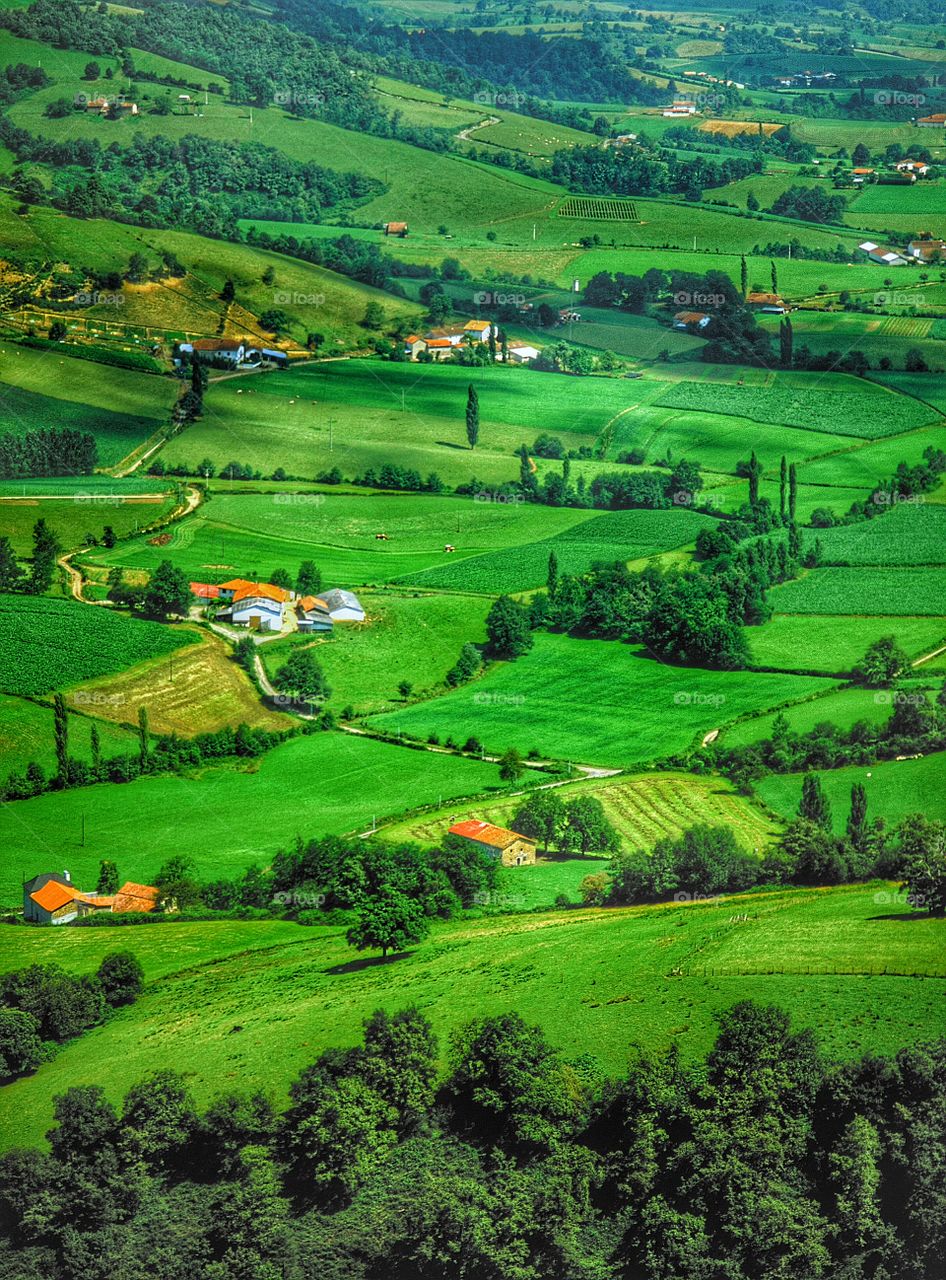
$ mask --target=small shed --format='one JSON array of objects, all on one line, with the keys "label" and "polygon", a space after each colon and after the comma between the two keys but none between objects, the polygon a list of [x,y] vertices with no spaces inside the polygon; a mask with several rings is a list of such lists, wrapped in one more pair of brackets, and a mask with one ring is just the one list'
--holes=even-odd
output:
[{"label": "small shed", "polygon": [[366,617],[364,609],[355,594],[349,591],[341,589],[333,589],[323,593],[320,598],[326,606],[333,622],[346,621],[364,622]]}]

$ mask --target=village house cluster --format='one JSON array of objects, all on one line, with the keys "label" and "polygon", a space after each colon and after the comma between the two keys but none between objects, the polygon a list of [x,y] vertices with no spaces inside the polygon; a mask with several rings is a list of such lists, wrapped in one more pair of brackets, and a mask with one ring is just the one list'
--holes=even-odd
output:
[{"label": "village house cluster", "polygon": [[295,629],[301,632],[330,632],[336,622],[365,622],[365,612],[355,593],[341,589],[333,589],[317,595],[301,594],[271,583],[234,579],[221,585],[193,582],[189,586],[196,605],[213,608],[215,620],[262,633],[275,633]]},{"label": "village house cluster", "polygon": [[98,913],[150,913],[159,908],[168,909],[161,901],[159,891],[156,887],[128,881],[113,895],[79,891],[72,883],[70,873],[66,871],[39,874],[23,883],[23,915],[25,921],[45,925],[63,925]]}]

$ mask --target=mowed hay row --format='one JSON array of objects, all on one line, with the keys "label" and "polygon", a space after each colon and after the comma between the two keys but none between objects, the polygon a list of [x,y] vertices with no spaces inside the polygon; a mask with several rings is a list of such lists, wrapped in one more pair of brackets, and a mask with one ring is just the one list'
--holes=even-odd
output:
[{"label": "mowed hay row", "polygon": [[117,676],[91,681],[72,691],[69,699],[95,715],[116,723],[135,724],[140,706],[147,709],[150,727],[154,733],[190,736],[245,722],[252,727],[274,730],[290,726],[291,717],[266,709],[245,673],[231,658],[228,644],[215,636],[204,633],[199,643],[171,655],[136,667]]},{"label": "mowed hay row", "polygon": [[635,203],[629,200],[588,197],[569,197],[557,209],[557,216],[578,219],[609,221],[626,221],[635,222],[640,221]]},{"label": "mowed hay row", "polygon": [[682,776],[646,775],[621,781],[603,787],[596,793],[609,819],[628,843],[638,848],[649,848],[658,840],[666,836],[674,836],[695,825],[730,825],[743,846],[754,851],[763,849],[775,835],[775,827],[763,814],[737,795],[722,788],[716,783]]},{"label": "mowed hay row", "polygon": [[778,123],[761,123],[757,121],[744,121],[709,119],[700,124],[699,131],[720,134],[731,137],[743,134],[758,134],[761,130],[764,135],[769,136],[785,126]]}]

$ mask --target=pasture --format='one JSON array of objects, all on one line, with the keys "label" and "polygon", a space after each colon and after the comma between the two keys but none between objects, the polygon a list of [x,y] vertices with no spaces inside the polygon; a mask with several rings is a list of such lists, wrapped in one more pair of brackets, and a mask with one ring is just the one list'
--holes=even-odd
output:
[{"label": "pasture", "polygon": [[[846,731],[859,721],[878,726],[889,720],[892,709],[889,690],[876,690],[859,687],[845,687],[805,700],[782,709],[780,713],[784,715],[793,733],[805,734],[826,722]],[[765,713],[764,715],[749,717],[726,728],[721,736],[723,749],[745,746],[770,737],[776,713]]]},{"label": "pasture", "polygon": [[[392,1011],[414,1003],[431,1019],[445,1055],[449,1033],[470,1018],[513,1008],[527,1021],[542,1024],[552,1044],[568,1055],[589,1054],[607,1074],[624,1070],[630,1045],[656,1055],[676,1044],[687,1063],[706,1053],[716,1034],[715,1016],[740,998],[784,1006],[800,1026],[812,1027],[825,1054],[845,1060],[868,1051],[890,1053],[943,1027],[942,980],[894,975],[943,974],[944,921],[913,917],[907,905],[892,901],[892,886],[879,882],[869,886],[759,893],[700,904],[463,919],[436,925],[429,941],[388,965],[357,959],[338,929],[247,923],[238,930],[216,925],[157,925],[109,936],[113,947],[142,948],[150,981],[137,1003],[59,1051],[53,1061],[3,1089],[0,1140],[4,1145],[40,1143],[52,1120],[52,1098],[71,1085],[100,1084],[113,1102],[148,1072],[179,1063],[199,1104],[250,1080],[279,1107],[286,1105],[288,1083],[326,1047],[349,1047],[359,1039],[362,1020],[380,1006]],[[103,933],[91,930],[44,932],[44,956],[78,972],[90,972],[103,956]],[[182,963],[172,969],[155,952],[163,946],[168,956],[183,944]],[[279,1053],[273,1053],[273,1007],[279,1010]]]},{"label": "pasture", "polygon": [[0,408],[0,433],[22,433],[37,426],[67,428],[91,433],[96,437],[100,466],[114,465],[167,422],[179,390],[170,379],[70,358],[66,352],[35,350],[0,341],[0,376],[5,386]]},{"label": "pasture", "polygon": [[[496,548],[515,547],[563,532],[594,517],[591,511],[428,495],[400,494],[373,495],[320,492],[225,493],[212,491],[212,497],[191,516],[174,526],[170,542],[157,548],[142,538],[121,543],[109,552],[97,547],[86,559],[100,567],[119,564],[133,570],[151,571],[162,559],[168,558],[193,580],[223,582],[235,574],[264,580],[279,566],[294,576],[302,560],[315,560],[326,588],[388,582],[426,569],[482,555]],[[456,553],[444,554],[447,543],[457,547]],[[388,541],[376,540],[379,532],[386,533]]]},{"label": "pasture", "polygon": [[83,680],[120,671],[145,660],[168,654],[197,640],[195,631],[131,618],[102,607],[84,605],[70,599],[5,594],[0,597],[0,678],[4,692],[23,695],[37,695],[65,688]]},{"label": "pasture", "polygon": [[[869,820],[883,816],[891,826],[915,814],[921,814],[931,820],[946,820],[946,759],[942,752],[922,758],[822,771],[819,775],[831,806],[834,830],[839,833],[844,830],[849,811],[851,787],[857,782],[867,791]],[[797,774],[780,774],[767,777],[755,784],[756,793],[769,807],[786,820],[790,820],[797,810],[801,795],[802,779]]]},{"label": "pasture", "polygon": [[[102,784],[10,803],[0,808],[0,847],[17,852],[0,863],[0,907],[19,904],[21,870],[68,866],[76,883],[94,883],[101,858],[115,859],[123,877],[150,884],[165,860],[185,848],[202,880],[237,875],[251,865],[266,865],[278,849],[288,847],[297,837],[363,831],[412,805],[437,804],[499,788],[497,766],[477,760],[406,749],[346,733],[320,732],[292,739],[260,758],[201,768],[186,775],[157,775],[126,784]],[[260,815],[261,821],[247,820],[247,815]]]},{"label": "pasture", "polygon": [[[10,772],[23,770],[32,762],[38,763],[48,775],[57,772],[52,709],[29,699],[0,695],[0,778],[5,779]],[[138,751],[138,736],[116,726],[74,713],[69,715],[69,753],[73,758],[89,763],[92,759],[90,735],[93,722],[99,731],[102,755],[133,754]],[[81,710],[97,712],[98,708],[86,704]]]},{"label": "pasture", "polygon": [[[163,493],[146,493],[135,495],[83,492],[77,490],[70,497],[50,498],[40,496],[0,497],[0,537],[8,537],[16,553],[25,557],[32,549],[32,526],[40,518],[45,520],[65,548],[82,546],[89,536],[100,540],[107,525],[119,537],[135,534],[138,529],[167,514],[175,507],[174,499]],[[59,480],[45,482],[46,490],[59,488]]]},{"label": "pasture", "polygon": [[[946,618],[901,616],[894,621],[889,617],[814,616],[810,614],[777,613],[761,627],[748,627],[745,633],[749,641],[753,664],[760,667],[808,671],[823,674],[847,674],[863,657],[868,647],[880,638],[893,633],[910,658],[919,657],[934,650],[946,636]],[[946,611],[946,599],[940,605]]]},{"label": "pasture", "polygon": [[484,591],[494,594],[519,592],[546,585],[550,554],[555,554],[560,573],[577,574],[585,572],[595,563],[640,560],[693,543],[702,528],[712,527],[712,518],[684,509],[667,510],[626,510],[597,515],[552,537],[448,564],[411,575],[401,580],[418,586],[454,590]]},{"label": "pasture", "polygon": [[830,687],[830,682],[816,677],[697,670],[668,666],[630,646],[608,641],[579,639],[538,632],[533,649],[517,661],[497,664],[484,677],[437,699],[373,718],[369,723],[388,732],[426,739],[431,733],[463,743],[472,734],[494,753],[514,746],[524,754],[534,749],[544,756],[591,764],[623,766],[643,763],[682,751],[702,736],[748,712],[772,708]]}]

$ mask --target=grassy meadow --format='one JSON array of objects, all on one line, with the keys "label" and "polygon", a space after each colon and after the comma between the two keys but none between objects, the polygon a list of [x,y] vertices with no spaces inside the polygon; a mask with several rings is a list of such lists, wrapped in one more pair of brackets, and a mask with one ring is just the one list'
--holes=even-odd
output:
[{"label": "grassy meadow", "polygon": [[432,734],[462,743],[472,734],[490,750],[500,752],[510,747],[588,764],[627,766],[680,752],[702,736],[748,712],[768,709],[830,687],[831,682],[817,677],[684,669],[659,662],[628,645],[538,632],[532,651],[514,662],[497,664],[486,676],[441,697],[370,719],[371,724],[386,731],[425,739]]},{"label": "grassy meadow", "polygon": [[126,784],[102,784],[70,792],[54,792],[0,808],[0,847],[12,852],[0,864],[0,906],[19,904],[21,868],[68,865],[75,883],[93,884],[101,858],[115,859],[123,877],[150,884],[165,859],[182,851],[182,839],[202,879],[236,875],[252,864],[265,865],[278,850],[289,846],[297,836],[363,831],[406,808],[487,792],[499,786],[497,766],[477,760],[411,750],[346,733],[321,732],[293,739],[259,759],[198,769],[186,775],[157,775]]},{"label": "grassy meadow", "polygon": [[[7,1145],[40,1142],[52,1119],[52,1098],[72,1084],[99,1083],[113,1101],[149,1071],[177,1063],[199,1104],[249,1079],[278,1106],[285,1106],[289,1082],[325,1048],[356,1043],[362,1020],[378,1006],[393,1010],[415,1003],[431,1021],[444,1049],[449,1032],[472,1017],[510,1008],[543,1026],[552,1044],[570,1056],[587,1053],[609,1074],[622,1071],[630,1044],[654,1054],[677,1044],[685,1061],[695,1061],[713,1043],[716,1014],[741,998],[779,1004],[815,1033],[825,1053],[845,1060],[867,1051],[887,1054],[943,1028],[944,921],[914,917],[907,904],[898,904],[889,885],[750,894],[713,903],[550,913],[538,916],[471,919],[435,925],[430,940],[386,965],[355,957],[338,928],[309,928],[277,923],[234,925],[162,925],[122,932],[83,930],[25,934],[28,949],[41,936],[42,954],[79,973],[92,971],[110,945],[140,949],[149,983],[136,1004],[64,1048],[34,1075],[5,1086],[0,1104],[0,1143]],[[278,1009],[279,1054],[272,1051],[273,1009]],[[28,951],[14,955],[0,938],[7,963],[22,963]],[[906,980],[917,971],[940,977]]]}]

